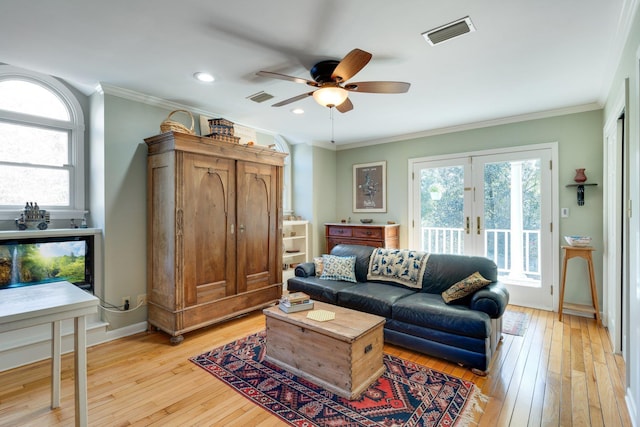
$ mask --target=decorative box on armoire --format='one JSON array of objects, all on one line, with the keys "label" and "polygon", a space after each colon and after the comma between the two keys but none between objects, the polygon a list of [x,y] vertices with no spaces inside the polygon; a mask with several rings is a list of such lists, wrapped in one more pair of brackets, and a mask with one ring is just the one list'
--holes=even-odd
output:
[{"label": "decorative box on armoire", "polygon": [[169,333],[173,344],[183,341],[182,334],[241,314],[268,306],[280,298],[282,290],[282,180],[285,154],[263,147],[250,147],[177,132],[168,132],[145,139],[148,149],[147,184],[147,288],[149,325]]}]

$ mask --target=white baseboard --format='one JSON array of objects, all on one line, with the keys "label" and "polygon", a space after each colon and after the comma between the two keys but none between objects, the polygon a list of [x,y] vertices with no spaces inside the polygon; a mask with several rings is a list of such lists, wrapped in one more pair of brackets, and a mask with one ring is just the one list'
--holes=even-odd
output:
[{"label": "white baseboard", "polygon": [[[11,369],[51,358],[51,328],[48,324],[31,328],[27,328],[17,331],[1,334],[0,357],[0,371]],[[108,322],[94,321],[87,324],[87,347],[142,332],[147,329],[147,322],[142,322],[112,331],[107,331]],[[74,347],[73,328],[71,321],[63,321],[61,327],[62,341],[61,339],[62,353],[72,352]]]}]

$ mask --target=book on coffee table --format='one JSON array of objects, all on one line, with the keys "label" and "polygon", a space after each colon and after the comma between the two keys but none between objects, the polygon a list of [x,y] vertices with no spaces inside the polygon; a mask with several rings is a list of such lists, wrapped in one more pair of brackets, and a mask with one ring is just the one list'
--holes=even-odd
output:
[{"label": "book on coffee table", "polygon": [[292,313],[301,311],[310,310],[314,308],[314,303],[311,299],[307,302],[290,305],[284,302],[280,302],[279,307],[283,312],[288,313]]},{"label": "book on coffee table", "polygon": [[285,303],[290,306],[296,304],[308,303],[310,300],[310,296],[305,293],[301,292],[293,292],[295,293],[286,294],[282,296],[281,301]]}]

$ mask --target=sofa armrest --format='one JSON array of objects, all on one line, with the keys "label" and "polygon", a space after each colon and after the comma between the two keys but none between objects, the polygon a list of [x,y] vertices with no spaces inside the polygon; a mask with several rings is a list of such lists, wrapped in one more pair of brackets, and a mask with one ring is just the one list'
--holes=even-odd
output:
[{"label": "sofa armrest", "polygon": [[479,290],[473,294],[469,305],[471,309],[481,311],[487,313],[492,318],[498,318],[502,316],[509,302],[509,294],[504,284],[498,282],[494,282],[489,285]]},{"label": "sofa armrest", "polygon": [[300,277],[311,277],[315,276],[315,264],[312,262],[308,262],[306,263],[302,263],[296,266],[295,271],[294,269],[295,276]]}]

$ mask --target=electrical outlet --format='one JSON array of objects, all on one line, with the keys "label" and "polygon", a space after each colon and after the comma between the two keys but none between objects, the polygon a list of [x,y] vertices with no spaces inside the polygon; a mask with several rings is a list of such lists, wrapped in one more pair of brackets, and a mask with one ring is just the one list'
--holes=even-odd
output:
[{"label": "electrical outlet", "polygon": [[126,297],[122,297],[122,299],[121,306],[122,310],[128,310],[128,308],[125,308],[126,302],[129,301],[129,308],[131,305],[131,300],[130,296],[124,296]]},{"label": "electrical outlet", "polygon": [[136,307],[147,304],[147,295],[145,294],[141,294],[137,296],[137,298]]}]

